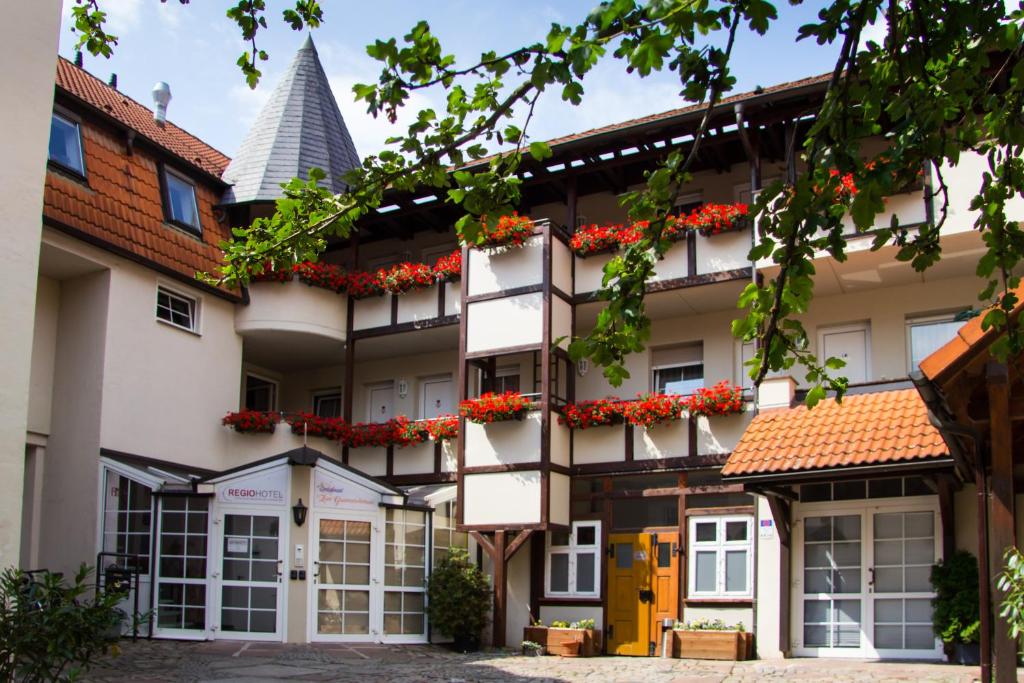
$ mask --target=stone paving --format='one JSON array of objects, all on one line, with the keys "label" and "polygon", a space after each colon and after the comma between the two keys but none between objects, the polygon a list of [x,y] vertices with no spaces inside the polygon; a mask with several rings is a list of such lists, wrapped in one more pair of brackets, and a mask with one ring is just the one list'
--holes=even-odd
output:
[{"label": "stone paving", "polygon": [[122,642],[120,656],[103,658],[83,679],[96,682],[171,681],[234,683],[261,683],[273,681],[336,681],[344,683],[369,683],[377,680],[398,683],[468,683],[474,681],[501,681],[540,683],[590,681],[660,683],[776,681],[859,681],[968,682],[978,679],[978,668],[941,664],[798,659],[775,661],[726,662],[645,658],[606,657],[584,658],[528,657],[502,650],[461,655],[437,646],[340,645],[292,645],[221,641],[211,642],[154,641]]}]

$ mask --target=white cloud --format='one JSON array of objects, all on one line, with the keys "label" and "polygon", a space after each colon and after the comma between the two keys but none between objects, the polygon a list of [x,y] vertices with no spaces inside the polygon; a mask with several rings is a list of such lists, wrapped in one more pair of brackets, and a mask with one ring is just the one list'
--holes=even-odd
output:
[{"label": "white cloud", "polygon": [[107,14],[106,25],[106,31],[120,37],[125,35],[140,25],[144,0],[103,0],[99,7]]}]

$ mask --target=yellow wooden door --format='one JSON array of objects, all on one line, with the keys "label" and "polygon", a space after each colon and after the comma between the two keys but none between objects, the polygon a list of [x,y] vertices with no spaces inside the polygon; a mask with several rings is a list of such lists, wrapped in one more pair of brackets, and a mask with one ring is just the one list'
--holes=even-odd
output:
[{"label": "yellow wooden door", "polygon": [[608,563],[608,616],[609,622],[607,652],[611,654],[641,656],[650,656],[652,643],[651,630],[652,613],[651,594],[651,535],[642,533],[622,534],[610,534],[611,556]]},{"label": "yellow wooden door", "polygon": [[651,541],[651,563],[653,597],[651,613],[651,633],[656,644],[655,655],[661,656],[662,634],[662,622],[666,619],[674,620],[678,618],[679,560],[678,550],[679,536],[677,531],[666,532],[662,531],[648,535]]}]

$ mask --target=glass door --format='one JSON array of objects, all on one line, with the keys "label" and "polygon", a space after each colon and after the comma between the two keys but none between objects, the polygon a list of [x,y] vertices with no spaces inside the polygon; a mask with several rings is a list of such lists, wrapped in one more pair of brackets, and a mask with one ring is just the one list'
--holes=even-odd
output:
[{"label": "glass door", "polygon": [[809,516],[804,519],[803,556],[804,560],[802,612],[803,630],[803,649],[827,650],[858,649],[862,647],[862,627],[864,616],[864,592],[862,586],[862,565],[864,556],[862,538],[862,514],[857,514]]},{"label": "glass door", "polygon": [[282,604],[282,575],[284,543],[280,533],[285,524],[283,515],[265,514],[227,513],[223,518],[223,535],[221,561],[221,590],[220,625],[221,637],[253,639],[280,639],[282,634],[281,618]]},{"label": "glass door", "polygon": [[313,637],[318,640],[334,640],[367,641],[373,639],[370,622],[371,590],[372,524],[369,520],[353,519],[319,518],[317,522],[315,548],[313,560],[313,578],[316,607]]},{"label": "glass door", "polygon": [[937,656],[942,652],[932,629],[932,601],[934,594],[930,581],[931,566],[937,561],[935,531],[935,513],[930,510],[915,511],[874,513],[872,517],[873,545],[873,564],[869,571],[869,584],[873,609],[873,647],[880,655],[890,657],[910,657],[931,652]]},{"label": "glass door", "polygon": [[156,592],[157,596],[154,635],[181,638],[205,638],[207,629],[207,553],[209,497],[166,495],[159,498]]}]

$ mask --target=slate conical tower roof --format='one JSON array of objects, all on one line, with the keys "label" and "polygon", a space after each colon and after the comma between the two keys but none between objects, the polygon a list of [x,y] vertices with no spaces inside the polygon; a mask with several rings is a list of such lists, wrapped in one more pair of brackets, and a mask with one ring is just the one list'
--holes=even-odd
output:
[{"label": "slate conical tower roof", "polygon": [[223,175],[223,179],[233,186],[226,191],[223,201],[228,204],[272,200],[282,197],[280,184],[294,177],[308,178],[308,168],[319,167],[327,173],[325,184],[336,193],[344,191],[345,183],[340,179],[346,172],[360,165],[360,160],[330,87],[311,37],[308,37],[267,102]]}]

